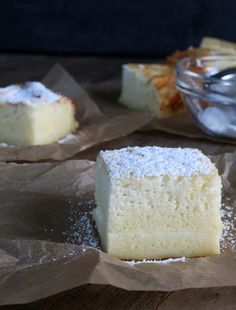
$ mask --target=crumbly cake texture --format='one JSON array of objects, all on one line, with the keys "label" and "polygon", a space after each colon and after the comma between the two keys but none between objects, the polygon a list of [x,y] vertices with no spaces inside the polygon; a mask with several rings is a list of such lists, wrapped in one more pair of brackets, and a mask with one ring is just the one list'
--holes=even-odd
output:
[{"label": "crumbly cake texture", "polygon": [[124,64],[122,70],[122,91],[120,99],[121,103],[132,109],[150,112],[155,116],[160,118],[172,116],[184,112],[184,106],[179,93],[175,87],[175,80],[173,67],[168,65],[160,64]]},{"label": "crumbly cake texture", "polygon": [[144,147],[133,147],[117,150],[100,152],[96,164],[96,182],[95,197],[97,206],[94,212],[94,218],[101,240],[103,249],[109,253],[122,259],[140,260],[145,259],[160,259],[164,258],[208,256],[220,253],[219,242],[222,230],[222,226],[220,214],[221,198],[221,180],[215,167],[208,158],[197,149],[179,148]]},{"label": "crumbly cake texture", "polygon": [[57,141],[74,131],[79,126],[75,119],[75,108],[73,102],[68,98],[58,94],[48,89],[41,82],[26,82],[25,84],[13,85],[6,87],[0,89],[0,142],[6,143],[12,145],[34,145],[49,144]]}]

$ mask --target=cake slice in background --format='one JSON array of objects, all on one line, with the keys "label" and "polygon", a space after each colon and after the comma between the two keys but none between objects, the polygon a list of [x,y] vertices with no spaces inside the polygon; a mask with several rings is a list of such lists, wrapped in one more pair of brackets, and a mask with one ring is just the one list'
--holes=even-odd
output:
[{"label": "cake slice in background", "polygon": [[[180,114],[186,111],[180,94],[175,87],[175,66],[178,60],[187,57],[194,57],[211,56],[219,54],[227,54],[236,55],[236,43],[214,38],[204,37],[201,42],[199,47],[195,48],[191,47],[183,51],[176,51],[167,57],[164,64],[125,64],[122,68],[122,89],[119,101],[131,109],[142,111],[150,112],[156,117],[160,118],[169,117]],[[224,66],[229,65],[229,64],[225,62]]]},{"label": "cake slice in background", "polygon": [[75,107],[71,99],[53,92],[45,87],[44,85],[38,82],[26,82],[25,84],[13,85],[6,87],[0,89],[0,143],[5,143],[13,145],[36,145],[49,144],[57,141],[75,130],[79,126],[75,119]]},{"label": "cake slice in background", "polygon": [[170,65],[171,66],[175,66],[177,61],[183,58],[188,57],[193,57],[212,56],[220,54],[235,55],[236,53],[236,43],[231,42],[220,39],[209,37],[203,37],[203,38],[200,43],[199,47],[190,47],[187,49],[182,51],[178,50],[167,56],[166,60],[166,64]]},{"label": "cake slice in background", "polygon": [[122,92],[119,101],[131,109],[150,112],[155,116],[160,118],[167,117],[182,113],[184,110],[184,106],[179,93],[175,87],[174,68],[168,65],[156,64],[124,64],[122,70]]},{"label": "cake slice in background", "polygon": [[215,51],[215,53],[218,53],[225,54],[223,53],[230,54],[236,55],[236,43],[220,39],[216,38],[208,37],[204,37],[201,42],[200,44],[200,48],[207,49],[210,51]]},{"label": "cake slice in background", "polygon": [[104,250],[113,255],[123,259],[139,260],[144,259],[156,259],[187,256],[186,257],[206,256],[220,253],[220,239],[222,228],[220,213],[221,201],[221,180],[215,167],[208,158],[196,149],[167,148],[155,147],[134,147],[117,150],[100,152],[96,164],[96,184],[95,197],[97,206],[94,212],[94,217]]}]

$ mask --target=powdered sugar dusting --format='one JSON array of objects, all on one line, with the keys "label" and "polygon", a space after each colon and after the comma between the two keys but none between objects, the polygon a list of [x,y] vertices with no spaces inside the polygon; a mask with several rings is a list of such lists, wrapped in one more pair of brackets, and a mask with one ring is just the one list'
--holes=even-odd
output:
[{"label": "powdered sugar dusting", "polygon": [[73,134],[68,134],[67,136],[63,138],[58,141],[59,144],[63,144],[74,141],[78,141],[79,138],[77,138],[79,137]]},{"label": "powdered sugar dusting", "polygon": [[109,173],[112,179],[118,179],[126,177],[134,178],[138,178],[146,176],[158,176],[163,175],[182,176],[189,177],[193,175],[201,174],[206,175],[210,174],[214,166],[206,156],[197,149],[183,148],[165,148],[154,146],[149,146],[145,147],[130,147],[117,150],[105,151],[100,152],[100,155],[106,163]]},{"label": "powdered sugar dusting", "polygon": [[52,103],[60,99],[62,97],[61,96],[46,88],[42,83],[38,82],[27,82],[24,84],[12,85],[7,87],[1,88],[0,89],[0,103],[6,104],[18,104],[22,103],[28,105],[36,104],[40,104],[46,101],[48,103]]},{"label": "powdered sugar dusting", "polygon": [[0,143],[0,148],[15,148],[16,146],[15,145],[11,145],[4,143]]},{"label": "powdered sugar dusting", "polygon": [[161,260],[146,260],[146,259],[139,261],[133,261],[135,260],[129,261],[124,261],[130,265],[135,266],[133,265],[148,264],[166,264],[175,263],[182,262],[180,263],[186,262],[187,258],[185,257],[182,257],[178,258],[172,258]]},{"label": "powdered sugar dusting", "polygon": [[[235,209],[233,205],[226,205],[226,203],[222,204],[221,216],[223,224],[223,231],[221,239],[221,249],[223,250],[229,248],[236,250],[236,236],[235,215]],[[226,198],[227,201],[231,200],[228,198],[229,199]]]},{"label": "powdered sugar dusting", "polygon": [[75,208],[74,204],[69,202],[71,206],[68,211],[67,217],[69,222],[69,230],[65,232],[66,242],[79,245],[83,245],[95,248],[100,250],[100,243],[98,235],[93,223],[92,214],[92,209],[94,206],[94,200],[90,200],[84,201],[79,202]]}]

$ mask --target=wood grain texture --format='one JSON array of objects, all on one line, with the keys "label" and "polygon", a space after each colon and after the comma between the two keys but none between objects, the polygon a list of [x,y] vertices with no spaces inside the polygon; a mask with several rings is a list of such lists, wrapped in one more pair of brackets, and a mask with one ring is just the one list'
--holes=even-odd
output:
[{"label": "wood grain texture", "polygon": [[[193,289],[174,292],[170,293],[160,292],[131,292],[108,286],[90,285],[86,285],[27,305],[5,306],[0,308],[12,310],[16,309],[23,310],[35,310],[42,309],[46,310],[83,309],[105,309],[109,310],[124,309],[138,310],[153,309],[167,310],[176,309],[186,309],[197,310],[208,309],[221,310],[236,309],[236,288]],[[17,55],[0,55],[0,84],[3,85],[30,80],[40,80],[54,64],[58,62],[62,64],[84,87],[111,79],[120,77],[120,64],[132,61],[141,61],[137,59],[80,57],[64,57]],[[100,149],[111,149],[131,145],[141,145],[182,146],[188,145],[190,140],[194,146],[203,150],[210,149],[210,153],[214,154],[236,150],[234,145],[211,142],[201,139],[192,140],[157,131],[149,131],[147,132],[137,133],[109,142],[102,144],[80,153],[77,158],[85,158],[94,160],[97,154]]]},{"label": "wood grain texture", "polygon": [[174,310],[178,309],[185,310],[231,310],[236,309],[236,288],[232,287],[228,288],[198,289],[193,289],[173,292],[169,293],[161,292],[130,292],[109,286],[95,285],[88,285],[75,289],[26,305],[6,306],[0,308],[4,310],[73,310],[81,309],[88,310],[92,309],[101,310],[154,310]]}]

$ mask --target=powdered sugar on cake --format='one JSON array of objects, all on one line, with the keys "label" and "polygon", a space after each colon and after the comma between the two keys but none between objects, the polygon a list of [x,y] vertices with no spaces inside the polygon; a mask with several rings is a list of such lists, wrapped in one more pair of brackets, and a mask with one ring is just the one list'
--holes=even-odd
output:
[{"label": "powdered sugar on cake", "polygon": [[7,87],[1,88],[0,89],[0,103],[7,104],[25,104],[29,105],[36,104],[40,104],[45,102],[49,103],[53,103],[61,98],[61,96],[46,88],[42,83],[38,82],[27,82],[24,84],[12,85]]},{"label": "powdered sugar on cake", "polygon": [[137,178],[148,176],[156,176],[165,175],[190,177],[190,176],[200,174],[207,175],[211,173],[214,166],[206,156],[197,149],[183,148],[165,148],[153,146],[149,146],[145,147],[129,147],[118,150],[106,151],[102,151],[100,154],[107,166],[108,172],[112,179],[118,179],[126,177]]}]

